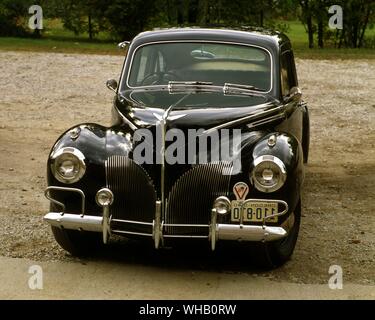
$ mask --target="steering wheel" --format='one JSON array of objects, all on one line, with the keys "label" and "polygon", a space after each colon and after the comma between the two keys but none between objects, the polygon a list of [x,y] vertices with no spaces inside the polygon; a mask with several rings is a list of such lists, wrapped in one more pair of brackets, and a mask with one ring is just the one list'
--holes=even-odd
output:
[{"label": "steering wheel", "polygon": [[151,85],[162,84],[166,84],[170,81],[176,80],[180,80],[180,78],[175,74],[169,71],[165,71],[167,72],[154,72],[148,75],[141,81],[141,85]]}]

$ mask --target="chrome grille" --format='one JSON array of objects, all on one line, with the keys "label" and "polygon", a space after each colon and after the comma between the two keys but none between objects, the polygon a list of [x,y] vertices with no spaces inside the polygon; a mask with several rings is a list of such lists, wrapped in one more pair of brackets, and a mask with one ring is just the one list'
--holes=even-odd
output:
[{"label": "chrome grille", "polygon": [[[127,157],[123,156],[111,156],[105,161],[106,181],[107,186],[114,194],[114,201],[110,208],[110,212],[112,219],[127,220],[133,220],[145,222],[152,222],[155,215],[156,194],[154,186],[151,179],[143,168]],[[125,229],[138,232],[149,232],[150,228],[146,226],[125,225],[116,225],[120,229]]]},{"label": "chrome grille", "polygon": [[208,224],[210,220],[210,216],[213,203],[216,198],[221,195],[228,195],[230,179],[230,174],[233,166],[227,162],[221,162],[219,163],[211,163],[198,165],[189,170],[179,178],[172,188],[168,198],[167,207],[165,218],[165,234],[176,235],[207,235],[207,229],[194,227],[178,227],[168,226],[168,224]]}]

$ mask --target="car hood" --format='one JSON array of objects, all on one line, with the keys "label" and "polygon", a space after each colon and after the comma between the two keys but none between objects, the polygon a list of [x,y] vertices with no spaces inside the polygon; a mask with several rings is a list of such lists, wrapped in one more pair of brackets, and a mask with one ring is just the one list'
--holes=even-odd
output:
[{"label": "car hood", "polygon": [[156,125],[161,119],[166,118],[169,126],[181,128],[204,128],[206,129],[221,126],[228,124],[239,124],[243,121],[250,121],[254,119],[258,120],[264,114],[271,114],[278,112],[279,102],[266,96],[234,95],[226,95],[221,92],[187,93],[170,94],[167,90],[153,91],[130,91],[123,92],[116,102],[116,105],[119,111],[138,128],[143,128]]}]

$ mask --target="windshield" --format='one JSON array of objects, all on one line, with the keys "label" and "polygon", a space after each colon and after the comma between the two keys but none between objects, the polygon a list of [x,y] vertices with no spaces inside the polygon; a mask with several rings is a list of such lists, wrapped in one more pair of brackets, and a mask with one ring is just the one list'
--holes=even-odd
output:
[{"label": "windshield", "polygon": [[166,85],[171,81],[188,81],[212,83],[212,85],[223,86],[227,83],[233,83],[243,85],[253,86],[263,91],[268,92],[271,88],[271,61],[270,54],[264,49],[252,46],[218,43],[186,42],[180,42],[176,43],[165,43],[151,44],[142,46],[135,51],[132,61],[128,82],[128,87],[136,87]]}]

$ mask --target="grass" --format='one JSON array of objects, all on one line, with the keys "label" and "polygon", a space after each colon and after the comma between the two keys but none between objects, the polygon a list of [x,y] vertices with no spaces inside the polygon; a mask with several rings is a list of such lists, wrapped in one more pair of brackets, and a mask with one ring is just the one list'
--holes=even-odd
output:
[{"label": "grass", "polygon": [[[327,47],[323,49],[317,48],[308,49],[308,44],[307,33],[303,25],[298,21],[288,21],[289,30],[286,33],[289,38],[290,38],[293,48],[296,57],[306,59],[375,59],[375,50],[373,49],[362,48],[358,49],[343,48],[339,49],[332,47]],[[375,28],[366,30],[366,36],[375,37]],[[314,43],[317,46],[317,37],[315,34]]]},{"label": "grass", "polygon": [[[77,36],[72,32],[63,28],[61,21],[57,19],[45,19],[44,23],[43,38],[40,39],[26,38],[0,37],[0,50],[25,51],[59,52],[68,53],[102,54],[117,55],[123,55],[123,52],[117,48],[117,43],[113,41],[108,33],[99,33],[93,42],[89,40],[87,33]],[[321,49],[317,48],[309,49],[307,41],[307,34],[303,25],[298,21],[288,21],[289,29],[286,33],[290,38],[297,58],[308,59],[375,59],[375,49],[345,49],[327,48]],[[375,28],[366,31],[366,35],[375,37]]]},{"label": "grass", "polygon": [[23,51],[51,52],[74,53],[97,54],[108,54],[112,55],[123,54],[117,47],[117,42],[108,43],[110,42],[91,42],[80,39],[53,39],[47,38],[39,39],[4,37],[0,37],[0,50]]},{"label": "grass", "polygon": [[44,22],[43,37],[39,39],[35,38],[5,37],[0,37],[0,50],[25,51],[74,53],[97,54],[109,54],[113,55],[122,54],[121,50],[117,49],[117,42],[113,41],[108,33],[99,33],[92,42],[86,32],[77,36],[71,31],[63,28],[62,22],[58,19],[45,19]]}]

